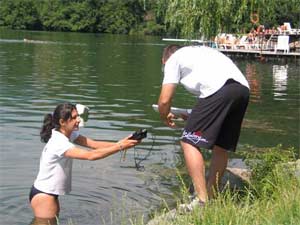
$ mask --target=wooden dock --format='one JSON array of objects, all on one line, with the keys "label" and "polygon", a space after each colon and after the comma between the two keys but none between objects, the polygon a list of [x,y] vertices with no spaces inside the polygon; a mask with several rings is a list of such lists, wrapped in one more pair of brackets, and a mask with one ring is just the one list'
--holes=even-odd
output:
[{"label": "wooden dock", "polygon": [[286,53],[278,51],[277,52],[270,50],[255,50],[235,49],[225,49],[219,48],[217,49],[228,56],[244,58],[242,57],[251,58],[257,58],[262,59],[262,58],[267,60],[270,59],[284,59],[299,60],[300,58],[300,52],[290,52]]},{"label": "wooden dock", "polygon": [[273,49],[267,49],[269,50],[257,48],[253,49],[242,49],[236,48],[233,46],[235,48],[223,48],[219,46],[215,42],[211,41],[181,39],[163,38],[163,41],[176,42],[193,43],[191,44],[198,45],[208,46],[214,48],[215,48],[226,55],[230,57],[253,59],[267,60],[265,61],[272,60],[286,60],[298,62],[300,61],[300,54],[299,47],[297,51],[291,51],[287,52],[279,51],[281,50],[276,51]]}]

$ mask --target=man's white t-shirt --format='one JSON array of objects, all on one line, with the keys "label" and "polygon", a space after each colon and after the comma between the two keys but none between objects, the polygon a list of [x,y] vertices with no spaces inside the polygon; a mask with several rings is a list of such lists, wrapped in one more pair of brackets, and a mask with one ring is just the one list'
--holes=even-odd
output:
[{"label": "man's white t-shirt", "polygon": [[70,139],[60,132],[53,129],[51,137],[45,146],[42,153],[40,160],[40,166],[38,175],[34,183],[34,187],[41,191],[48,193],[59,195],[63,195],[68,193],[71,191],[72,169],[72,165],[73,159],[64,157],[64,153],[68,150],[74,147],[73,141],[79,136],[79,132],[76,131],[72,132]]},{"label": "man's white t-shirt", "polygon": [[249,88],[248,82],[244,76],[234,63],[226,56],[220,52],[218,50],[203,46],[188,46],[179,49],[174,53],[170,57],[167,61],[164,68],[164,75],[163,84],[167,84],[172,83],[176,84],[181,83],[187,90],[200,98],[204,98],[213,94],[221,88],[225,84],[228,79],[232,79]]}]

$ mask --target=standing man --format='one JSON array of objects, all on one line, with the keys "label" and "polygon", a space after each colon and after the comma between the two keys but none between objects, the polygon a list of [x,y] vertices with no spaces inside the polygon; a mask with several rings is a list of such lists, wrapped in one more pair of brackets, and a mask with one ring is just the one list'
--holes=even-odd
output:
[{"label": "standing man", "polygon": [[[228,57],[216,50],[208,47],[200,46],[191,46],[181,47],[177,45],[170,45],[163,50],[162,63],[164,66],[164,77],[161,91],[158,103],[160,116],[163,122],[168,126],[172,128],[176,126],[173,120],[176,116],[170,112],[170,109],[177,84],[182,84],[186,90],[199,97],[191,113],[187,119],[184,130],[181,137],[181,143],[187,168],[192,180],[197,196],[197,202],[202,204],[212,197],[217,186],[222,177],[227,166],[228,156],[228,151],[235,151],[239,137],[242,122],[249,100],[249,86],[247,81],[244,76],[233,62]],[[205,179],[205,164],[200,148],[212,149],[212,155],[208,179]]]}]

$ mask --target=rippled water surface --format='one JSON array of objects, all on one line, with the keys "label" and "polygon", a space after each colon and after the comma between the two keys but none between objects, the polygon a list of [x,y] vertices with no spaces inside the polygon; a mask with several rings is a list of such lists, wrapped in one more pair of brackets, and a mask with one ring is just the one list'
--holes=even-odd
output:
[{"label": "rippled water surface", "polygon": [[[141,37],[83,34],[35,32],[23,32],[0,30],[0,124],[1,128],[0,161],[0,224],[29,224],[32,218],[32,213],[28,203],[28,192],[38,172],[39,158],[43,145],[39,139],[39,132],[44,114],[51,112],[56,105],[63,101],[85,104],[91,109],[89,120],[81,131],[85,135],[95,139],[117,141],[138,128],[146,128],[150,131],[148,137],[136,150],[129,150],[125,161],[120,161],[120,154],[94,162],[75,160],[73,166],[73,190],[70,195],[60,197],[61,209],[61,224],[66,224],[71,219],[74,224],[116,224],[142,214],[146,215],[160,205],[163,199],[170,203],[174,202],[173,190],[178,186],[175,169],[182,164],[181,150],[178,145],[179,130],[172,130],[163,126],[157,113],[152,110],[151,105],[157,101],[162,79],[160,60],[162,49],[167,44],[157,37]],[[246,145],[261,147],[275,146],[280,143],[284,146],[299,149],[299,65],[292,63],[239,60],[235,61],[249,81],[251,88],[251,100],[245,120],[240,140],[239,149]],[[190,108],[196,100],[179,87],[174,102],[174,106]],[[135,167],[135,162],[140,165],[139,171]]]}]

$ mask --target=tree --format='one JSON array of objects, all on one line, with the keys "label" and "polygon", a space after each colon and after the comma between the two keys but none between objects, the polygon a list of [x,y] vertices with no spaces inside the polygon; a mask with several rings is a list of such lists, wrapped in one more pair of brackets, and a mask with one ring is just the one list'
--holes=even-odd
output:
[{"label": "tree", "polygon": [[299,27],[300,15],[300,0],[275,0],[271,1],[265,0],[235,0],[237,1],[229,0],[169,0],[167,6],[166,4],[166,0],[159,0],[159,4],[166,6],[166,10],[165,22],[168,30],[177,35],[187,38],[196,38],[203,37],[207,39],[212,37],[221,32],[232,33],[239,33],[258,25],[251,23],[251,17],[255,12],[259,17],[259,23],[266,25],[269,27],[276,26],[285,22],[290,22],[293,27]]},{"label": "tree", "polygon": [[127,34],[131,29],[136,27],[142,20],[142,16],[143,12],[141,4],[136,4],[136,1],[132,0],[122,1],[124,0],[115,0],[113,1],[108,1],[101,7],[99,12],[100,18],[97,31],[108,33]]},{"label": "tree", "polygon": [[0,5],[1,20],[2,25],[8,26],[14,29],[40,29],[41,27],[41,23],[36,5],[34,0],[29,0],[25,1],[21,0],[16,0],[12,1],[8,0],[2,0],[1,4]]},{"label": "tree", "polygon": [[[235,33],[248,32],[252,28],[262,24],[267,28],[277,27],[285,22],[290,22],[293,28],[299,28],[300,24],[300,0],[188,0],[75,0],[0,0],[0,26],[7,26],[14,29],[21,29],[61,31],[99,32],[128,34],[133,30],[138,33],[143,33],[161,35],[169,34],[173,36],[188,38],[202,38],[209,39],[219,33]],[[254,14],[258,16],[259,21],[256,23],[251,22],[251,18]]]}]

